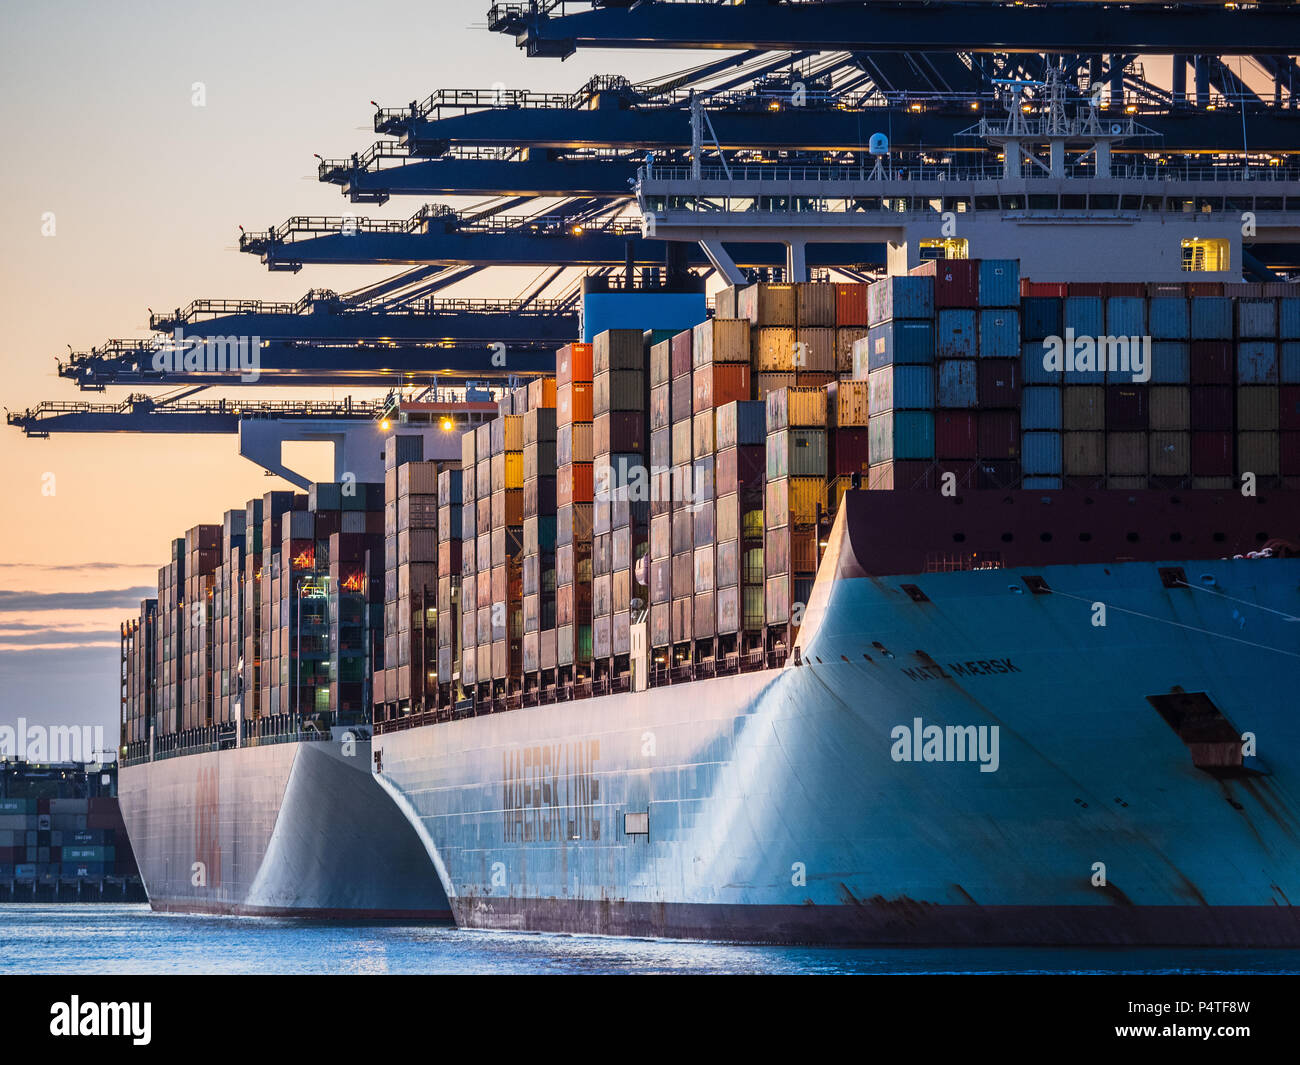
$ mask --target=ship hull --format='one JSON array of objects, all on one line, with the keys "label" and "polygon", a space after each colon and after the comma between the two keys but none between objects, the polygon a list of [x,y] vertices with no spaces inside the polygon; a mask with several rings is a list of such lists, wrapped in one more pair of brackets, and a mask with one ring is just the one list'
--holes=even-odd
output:
[{"label": "ship hull", "polygon": [[120,804],[151,907],[156,911],[261,916],[439,921],[452,919],[446,898],[419,838],[371,776],[369,740],[347,744],[330,741],[283,743],[175,757],[123,768],[119,780]]},{"label": "ship hull", "polygon": [[[799,666],[430,725],[376,737],[382,774],[434,856],[459,924],[472,927],[756,941],[845,944],[1300,945],[1300,717],[1292,709],[1300,662],[1300,559],[1227,559],[1185,564],[1196,587],[1167,588],[1158,561],[847,578],[823,564],[799,640]],[[1179,692],[1204,693],[1231,729],[1258,744],[1241,765],[1210,765],[1148,699]],[[997,728],[997,769],[983,771],[977,758],[931,760],[898,729]],[[1034,595],[1026,577],[1042,580],[1050,591]],[[1104,624],[1097,624],[1096,603],[1109,605]]]}]

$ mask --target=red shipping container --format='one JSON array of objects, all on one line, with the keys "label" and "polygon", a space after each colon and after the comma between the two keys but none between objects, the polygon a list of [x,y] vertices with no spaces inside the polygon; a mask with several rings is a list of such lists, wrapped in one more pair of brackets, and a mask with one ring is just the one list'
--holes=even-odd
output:
[{"label": "red shipping container", "polygon": [[1104,295],[1108,298],[1120,297],[1146,298],[1146,283],[1140,282],[1106,282]]},{"label": "red shipping container", "polygon": [[1190,347],[1190,380],[1193,385],[1204,384],[1233,384],[1235,375],[1235,354],[1232,342],[1217,340],[1192,340]]},{"label": "red shipping container", "polygon": [[867,293],[868,285],[857,283],[836,283],[836,326],[868,326],[867,311]]},{"label": "red shipping container", "polygon": [[1191,469],[1193,475],[1206,476],[1231,476],[1234,472],[1233,449],[1233,437],[1231,432],[1199,432],[1192,432]]},{"label": "red shipping container", "polygon": [[671,340],[671,375],[674,379],[691,373],[693,354],[693,331],[689,329],[673,336]]},{"label": "red shipping container", "polygon": [[557,386],[578,382],[590,383],[593,378],[593,346],[589,343],[572,343],[558,349],[556,361],[556,380]]},{"label": "red shipping container", "polygon": [[978,437],[975,411],[935,411],[935,434],[936,454],[939,459],[974,459],[978,457]]},{"label": "red shipping container", "polygon": [[1015,459],[1020,455],[1020,421],[1019,412],[1014,410],[986,410],[978,413],[978,439],[979,459],[984,460]]},{"label": "red shipping container", "polygon": [[1223,284],[1219,282],[1190,282],[1186,285],[1188,296],[1193,298],[1204,297],[1221,297],[1223,293]]},{"label": "red shipping container", "polygon": [[1279,428],[1284,431],[1300,431],[1300,385],[1285,385],[1280,387],[1279,404]]},{"label": "red shipping container", "polygon": [[1087,297],[1100,298],[1105,295],[1105,283],[1070,282],[1068,286],[1068,295],[1074,297]]},{"label": "red shipping container", "polygon": [[926,261],[909,272],[915,276],[930,276],[934,278],[934,305],[936,309],[947,308],[978,308],[979,260],[965,259],[944,259]]},{"label": "red shipping container", "polygon": [[870,462],[868,440],[868,430],[864,428],[838,428],[831,433],[832,464],[832,476],[849,476],[856,473],[865,477],[868,473]]},{"label": "red shipping container", "polygon": [[1283,476],[1300,476],[1300,432],[1282,432],[1280,436],[1280,471]]},{"label": "red shipping container", "polygon": [[715,478],[717,495],[721,496],[735,492],[746,486],[762,487],[765,473],[766,446],[740,446],[725,449],[717,453]]},{"label": "red shipping container", "polygon": [[556,483],[556,494],[557,506],[564,506],[574,503],[590,503],[593,499],[593,463],[577,463],[559,468]]},{"label": "red shipping container", "polygon": [[1229,385],[1201,385],[1190,388],[1190,426],[1194,431],[1215,432],[1230,432],[1234,426],[1234,389]]},{"label": "red shipping container", "polygon": [[592,422],[593,401],[592,387],[590,383],[574,382],[557,386],[557,426]]},{"label": "red shipping container", "polygon": [[608,453],[644,453],[647,441],[644,415],[639,412],[613,411],[595,417],[593,421],[593,453],[597,455]]},{"label": "red shipping container", "polygon": [[1035,282],[1025,278],[1021,278],[1021,298],[1064,298],[1068,293],[1069,284],[1061,282]]},{"label": "red shipping container", "polygon": [[1106,387],[1106,426],[1109,431],[1145,431],[1149,423],[1148,390],[1144,385],[1127,384],[1125,385],[1111,385]]},{"label": "red shipping container", "polygon": [[744,363],[716,363],[697,368],[693,375],[694,412],[698,413],[710,410],[735,400],[746,401],[750,399],[750,366]]},{"label": "red shipping container", "polygon": [[1010,408],[1019,406],[1020,398],[1020,381],[1021,373],[1019,359],[983,359],[978,362],[977,376],[977,396],[980,406],[984,408]]}]

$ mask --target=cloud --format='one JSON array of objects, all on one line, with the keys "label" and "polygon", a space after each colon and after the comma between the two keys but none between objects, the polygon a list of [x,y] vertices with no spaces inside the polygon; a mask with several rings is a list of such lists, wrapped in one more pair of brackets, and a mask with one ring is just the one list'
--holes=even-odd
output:
[{"label": "cloud", "polygon": [[35,611],[79,609],[138,609],[140,600],[157,597],[157,586],[140,586],[133,588],[76,592],[27,592],[0,590],[0,611]]},{"label": "cloud", "polygon": [[58,564],[15,562],[0,562],[0,568],[40,570],[45,571],[63,571],[76,572],[90,570],[98,571],[115,570],[157,569],[158,565],[153,563],[86,562],[82,563]]},{"label": "cloud", "polygon": [[[115,629],[105,630],[76,630],[61,628],[32,627],[32,631],[11,633],[0,630],[0,651],[21,645],[55,645],[66,648],[83,646],[102,647],[112,644],[120,644],[120,631]],[[5,629],[10,627],[0,622],[0,629]]]}]

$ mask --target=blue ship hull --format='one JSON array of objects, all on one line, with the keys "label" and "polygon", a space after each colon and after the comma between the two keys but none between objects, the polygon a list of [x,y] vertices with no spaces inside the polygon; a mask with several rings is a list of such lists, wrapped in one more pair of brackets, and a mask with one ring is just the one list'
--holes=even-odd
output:
[{"label": "blue ship hull", "polygon": [[[472,927],[780,942],[883,944],[1300,944],[1300,718],[1293,705],[1300,669],[1300,560],[1275,558],[1044,566],[878,577],[856,572],[841,521],[831,539],[792,659],[784,668],[430,725],[375,737],[382,783],[416,827],[437,867],[458,923]],[[996,770],[973,748],[963,760],[927,760],[928,726],[997,730]],[[1214,710],[1198,724],[1159,707],[1184,693]],[[1189,586],[1166,587],[1165,566],[1184,566]]]}]

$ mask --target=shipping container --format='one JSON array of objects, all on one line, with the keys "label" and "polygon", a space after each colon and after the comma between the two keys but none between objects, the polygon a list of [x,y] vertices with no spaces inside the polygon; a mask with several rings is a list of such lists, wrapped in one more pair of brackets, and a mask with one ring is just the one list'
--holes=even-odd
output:
[{"label": "shipping container", "polygon": [[1059,431],[1063,428],[1061,389],[1048,386],[1027,386],[1022,390],[1021,401],[1021,422],[1023,431],[1044,430]]},{"label": "shipping container", "polygon": [[837,283],[835,287],[836,297],[836,325],[841,326],[869,326],[867,298],[869,285],[858,283]]},{"label": "shipping container", "polygon": [[1237,415],[1236,426],[1239,433],[1245,431],[1276,431],[1279,426],[1279,405],[1280,399],[1279,388],[1275,386],[1253,385],[1243,385],[1237,389],[1236,411]]},{"label": "shipping container", "polygon": [[832,327],[836,325],[837,287],[833,284],[813,282],[805,282],[796,284],[796,325],[801,326]]},{"label": "shipping container", "polygon": [[891,410],[931,410],[935,405],[935,393],[934,368],[928,365],[913,365],[902,364],[882,367],[868,374],[869,412],[871,416]]},{"label": "shipping container", "polygon": [[1191,433],[1184,431],[1152,431],[1149,435],[1149,474],[1154,477],[1189,477],[1191,473]]},{"label": "shipping container", "polygon": [[1241,338],[1275,338],[1278,334],[1277,300],[1268,299],[1242,299],[1236,301],[1237,335]]},{"label": "shipping container", "polygon": [[957,408],[961,409],[974,408],[978,402],[978,385],[977,364],[974,359],[943,359],[938,363],[937,406],[941,408]]},{"label": "shipping container", "polygon": [[1189,304],[1185,298],[1154,298],[1149,301],[1148,308],[1149,334],[1155,340],[1185,340],[1189,338]]},{"label": "shipping container", "polygon": [[1063,301],[1058,298],[1025,298],[1021,305],[1022,331],[1025,340],[1040,340],[1047,337],[1063,335]]},{"label": "shipping container", "polygon": [[1239,431],[1237,435],[1237,467],[1236,472],[1239,477],[1247,473],[1254,474],[1256,478],[1278,476],[1280,471],[1280,455],[1281,433],[1274,431]]},{"label": "shipping container", "polygon": [[746,363],[715,363],[696,368],[693,375],[693,411],[698,414],[733,401],[746,401],[750,399],[750,366]]},{"label": "shipping container", "polygon": [[953,307],[973,308],[979,306],[979,261],[966,259],[941,259],[921,263],[910,271],[911,277],[933,278],[933,306],[938,309]]},{"label": "shipping container", "polygon": [[752,349],[751,360],[759,373],[794,373],[796,364],[796,330],[791,327],[765,327],[754,330],[751,341]]},{"label": "shipping container", "polygon": [[829,426],[848,428],[864,428],[868,425],[869,409],[869,385],[867,381],[849,380],[841,380],[827,385],[827,418]]},{"label": "shipping container", "polygon": [[1027,475],[1057,475],[1062,473],[1062,440],[1060,432],[1038,431],[1031,431],[1022,433],[1021,444],[1021,463],[1023,473]]},{"label": "shipping container", "polygon": [[1190,389],[1186,386],[1152,386],[1149,391],[1149,428],[1153,431],[1177,431],[1191,429]]},{"label": "shipping container", "polygon": [[1020,270],[1019,261],[1014,259],[978,259],[978,301],[980,306],[986,308],[1018,307],[1020,300]]},{"label": "shipping container", "polygon": [[694,327],[692,345],[692,366],[697,369],[712,363],[750,363],[751,354],[750,323],[745,319],[727,319],[709,318]]},{"label": "shipping container", "polygon": [[[936,305],[934,297],[935,285],[933,277],[917,276],[891,276],[869,285],[867,300],[869,326],[875,326],[887,321],[899,319],[932,319]],[[947,304],[943,306],[977,306],[973,299],[968,303]]]},{"label": "shipping container", "polygon": [[1233,436],[1230,431],[1197,431],[1195,424],[1191,437],[1191,470],[1194,475],[1207,476],[1231,476],[1234,471],[1234,459]]},{"label": "shipping container", "polygon": [[936,356],[940,359],[973,359],[977,357],[979,349],[979,336],[977,326],[977,312],[972,309],[959,309],[940,310],[937,315],[936,346]]},{"label": "shipping container", "polygon": [[1229,341],[1209,340],[1192,340],[1190,347],[1190,380],[1192,385],[1232,384],[1235,379],[1235,354],[1234,347]]},{"label": "shipping container", "polygon": [[[1065,379],[1063,369],[1048,369],[1046,354],[1042,340],[1029,340],[1022,345],[1022,380],[1024,384],[1061,385]],[[1073,383],[1075,374],[1070,376]]]},{"label": "shipping container", "polygon": [[978,440],[976,416],[973,412],[961,412],[939,411],[935,413],[935,439],[936,457],[940,459],[975,459],[978,454]]},{"label": "shipping container", "polygon": [[1063,471],[1065,476],[1086,477],[1103,476],[1106,471],[1106,433],[1099,431],[1066,431],[1063,435]]},{"label": "shipping container", "polygon": [[870,457],[872,464],[901,460],[920,459],[932,459],[935,453],[934,414],[929,411],[892,411],[872,416],[869,423]]},{"label": "shipping container", "polygon": [[1016,359],[982,359],[978,361],[977,378],[978,399],[980,408],[1009,408],[1018,406],[1020,397],[1020,361]]},{"label": "shipping container", "polygon": [[733,401],[718,407],[716,421],[717,450],[739,446],[757,446],[763,444],[766,433],[766,409],[764,403],[757,401]]},{"label": "shipping container", "polygon": [[1018,410],[981,410],[977,417],[978,451],[980,460],[1010,460],[1019,458],[1021,429]]},{"label": "shipping container", "polygon": [[979,359],[1018,359],[1021,353],[1021,346],[1019,314],[1017,310],[998,308],[1000,309],[982,309],[979,313]]},{"label": "shipping container", "polygon": [[789,428],[825,428],[827,424],[827,392],[820,388],[789,387],[771,392],[766,398],[766,427],[768,432]]},{"label": "shipping container", "polygon": [[1271,340],[1257,340],[1242,340],[1237,344],[1236,365],[1236,380],[1239,385],[1277,385],[1280,381],[1277,343]]},{"label": "shipping container", "polygon": [[853,374],[853,353],[854,345],[868,335],[869,329],[865,326],[847,326],[836,328],[836,338],[835,371],[840,378],[851,378]]},{"label": "shipping container", "polygon": [[737,296],[737,317],[748,319],[751,324],[760,326],[775,325],[795,326],[796,322],[796,290],[793,284],[758,283],[749,285],[741,289]]},{"label": "shipping container", "polygon": [[1095,296],[1072,294],[1063,301],[1063,317],[1064,329],[1072,331],[1076,337],[1097,337],[1106,334],[1104,307],[1103,299]]},{"label": "shipping container", "polygon": [[825,429],[786,429],[774,431],[766,437],[766,476],[769,480],[788,477],[797,478],[819,476],[825,478],[828,470],[827,433]]},{"label": "shipping container", "polygon": [[871,327],[866,342],[866,366],[862,366],[861,342],[855,347],[853,377],[864,380],[868,371],[885,366],[901,363],[933,363],[935,349],[933,324],[929,321],[896,320]]},{"label": "shipping container", "polygon": [[1233,336],[1233,300],[1220,297],[1194,297],[1190,300],[1190,340],[1198,341],[1230,340]]}]

